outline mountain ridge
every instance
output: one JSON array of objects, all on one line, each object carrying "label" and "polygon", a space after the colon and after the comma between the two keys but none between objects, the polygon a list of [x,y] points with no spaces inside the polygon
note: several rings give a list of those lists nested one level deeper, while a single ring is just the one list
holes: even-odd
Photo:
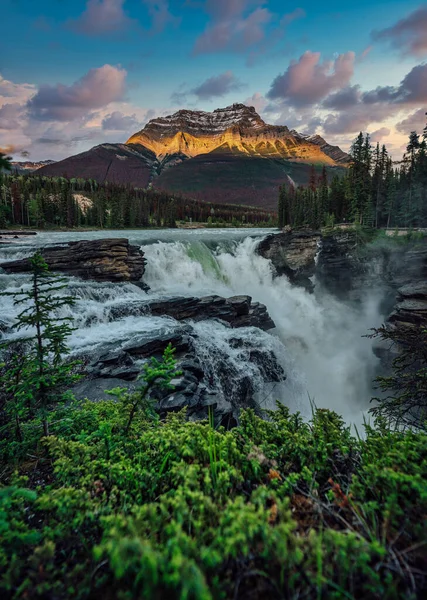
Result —
[{"label": "mountain ridge", "polygon": [[277,202],[277,187],[283,183],[307,184],[313,163],[319,172],[324,166],[329,171],[341,172],[351,158],[337,146],[330,145],[321,136],[300,134],[284,125],[268,125],[253,108],[239,103],[209,112],[182,109],[170,115],[150,120],[143,129],[130,136],[126,143],[103,143],[87,151],[41,168],[37,172],[44,175],[92,178],[102,182],[109,181],[139,187],[146,187],[151,184],[155,188],[211,202],[227,202],[247,205],[251,204],[274,210]]}]

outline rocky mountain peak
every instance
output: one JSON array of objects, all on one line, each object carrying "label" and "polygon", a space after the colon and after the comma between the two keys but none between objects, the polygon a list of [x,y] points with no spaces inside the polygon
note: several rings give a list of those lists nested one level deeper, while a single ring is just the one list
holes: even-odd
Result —
[{"label": "rocky mountain peak", "polygon": [[144,128],[128,140],[128,143],[138,143],[138,139],[146,137],[157,140],[167,137],[171,137],[179,133],[188,133],[194,136],[207,136],[205,135],[217,136],[222,134],[234,127],[239,127],[243,129],[258,129],[267,126],[257,113],[254,107],[249,107],[243,104],[234,104],[224,108],[217,108],[212,112],[198,111],[186,109],[182,109],[170,115],[164,117],[160,117],[150,120]]}]

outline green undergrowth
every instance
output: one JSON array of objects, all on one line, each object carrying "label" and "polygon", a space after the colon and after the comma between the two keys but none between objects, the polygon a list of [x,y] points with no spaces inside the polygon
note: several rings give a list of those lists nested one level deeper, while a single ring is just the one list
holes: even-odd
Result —
[{"label": "green undergrowth", "polygon": [[353,437],[338,414],[318,409],[309,423],[282,406],[262,420],[252,410],[242,411],[239,426],[231,430],[214,427],[213,419],[189,423],[184,412],[172,414],[163,422],[148,407],[138,411],[128,429],[129,413],[124,402],[112,400],[74,403],[58,409],[50,425],[50,436],[40,439],[40,422],[27,421],[23,433],[26,444],[0,443],[3,485],[0,489],[0,598],[158,600],[263,599],[422,598],[426,592],[427,434],[389,431],[380,421],[375,429],[367,427],[364,439]]}]

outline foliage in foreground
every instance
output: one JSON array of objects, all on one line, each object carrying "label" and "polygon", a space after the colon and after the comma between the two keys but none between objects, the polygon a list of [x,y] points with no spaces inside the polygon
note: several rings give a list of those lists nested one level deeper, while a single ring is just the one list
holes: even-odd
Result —
[{"label": "foliage in foreground", "polygon": [[13,327],[20,333],[20,338],[11,340],[2,345],[0,349],[6,347],[9,351],[4,372],[0,377],[0,394],[5,395],[4,409],[8,417],[13,420],[18,440],[23,440],[21,423],[29,417],[41,416],[45,435],[49,435],[49,414],[56,402],[68,399],[64,389],[78,378],[72,372],[77,363],[64,361],[64,356],[70,353],[65,341],[72,331],[69,317],[60,317],[57,313],[62,307],[71,305],[75,302],[72,297],[59,294],[66,286],[66,279],[58,277],[50,272],[47,264],[40,253],[36,252],[30,260],[32,271],[31,285],[16,292],[4,292],[0,295],[9,295],[13,297],[15,306],[22,308]]},{"label": "foliage in foreground", "polygon": [[188,423],[183,412],[171,415],[162,423],[148,409],[138,411],[128,430],[129,408],[124,402],[110,401],[84,402],[59,409],[50,434],[28,453],[27,460],[3,470],[6,487],[0,488],[0,565],[2,598],[144,599],[307,598],[417,598],[426,592],[427,435],[410,432],[391,432],[379,423],[376,429],[367,428],[365,441],[353,438],[336,413],[318,409],[309,424],[282,406],[265,421],[249,410],[241,413],[240,425],[231,431],[213,428],[212,421]]},{"label": "foliage in foreground", "polygon": [[390,348],[397,351],[392,363],[391,373],[376,378],[377,385],[384,393],[384,397],[375,399],[378,403],[369,411],[376,416],[381,416],[394,426],[419,428],[427,432],[427,328],[416,324],[408,324],[404,326],[396,327],[385,326],[372,330],[375,332],[369,337],[379,337],[383,343],[388,343]]}]

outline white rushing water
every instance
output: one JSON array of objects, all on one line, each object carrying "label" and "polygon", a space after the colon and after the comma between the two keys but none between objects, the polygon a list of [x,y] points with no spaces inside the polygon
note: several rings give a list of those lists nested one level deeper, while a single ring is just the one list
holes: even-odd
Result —
[{"label": "white rushing water", "polygon": [[[103,344],[116,340],[124,343],[150,331],[165,333],[186,326],[171,318],[140,315],[111,319],[111,308],[145,299],[172,296],[200,296],[214,294],[226,297],[238,294],[248,294],[256,301],[265,304],[276,325],[275,331],[263,332],[254,328],[238,329],[239,336],[245,338],[252,347],[267,348],[273,352],[287,375],[286,383],[264,385],[260,373],[246,361],[244,353],[230,346],[229,340],[237,332],[216,321],[200,322],[194,325],[197,351],[206,368],[215,361],[215,351],[226,353],[236,368],[250,375],[256,384],[258,400],[266,406],[272,406],[277,399],[308,416],[310,412],[310,397],[318,406],[336,410],[349,422],[360,423],[372,394],[371,382],[375,373],[376,363],[370,340],[364,337],[372,327],[379,326],[383,320],[379,310],[380,295],[371,291],[358,306],[350,306],[323,292],[317,291],[313,294],[290,284],[286,277],[274,278],[271,263],[256,253],[256,246],[269,230],[165,230],[152,232],[147,231],[64,233],[44,233],[19,245],[0,248],[0,261],[32,255],[35,246],[72,240],[106,237],[125,237],[142,246],[148,262],[144,280],[152,290],[147,294],[132,284],[117,284],[85,282],[70,278],[69,290],[76,298],[77,304],[68,310],[77,328],[69,340],[72,351],[92,353]],[[0,288],[14,291],[29,280],[26,275],[7,276],[0,273]],[[17,313],[10,298],[1,298],[0,320],[10,324]]]}]

